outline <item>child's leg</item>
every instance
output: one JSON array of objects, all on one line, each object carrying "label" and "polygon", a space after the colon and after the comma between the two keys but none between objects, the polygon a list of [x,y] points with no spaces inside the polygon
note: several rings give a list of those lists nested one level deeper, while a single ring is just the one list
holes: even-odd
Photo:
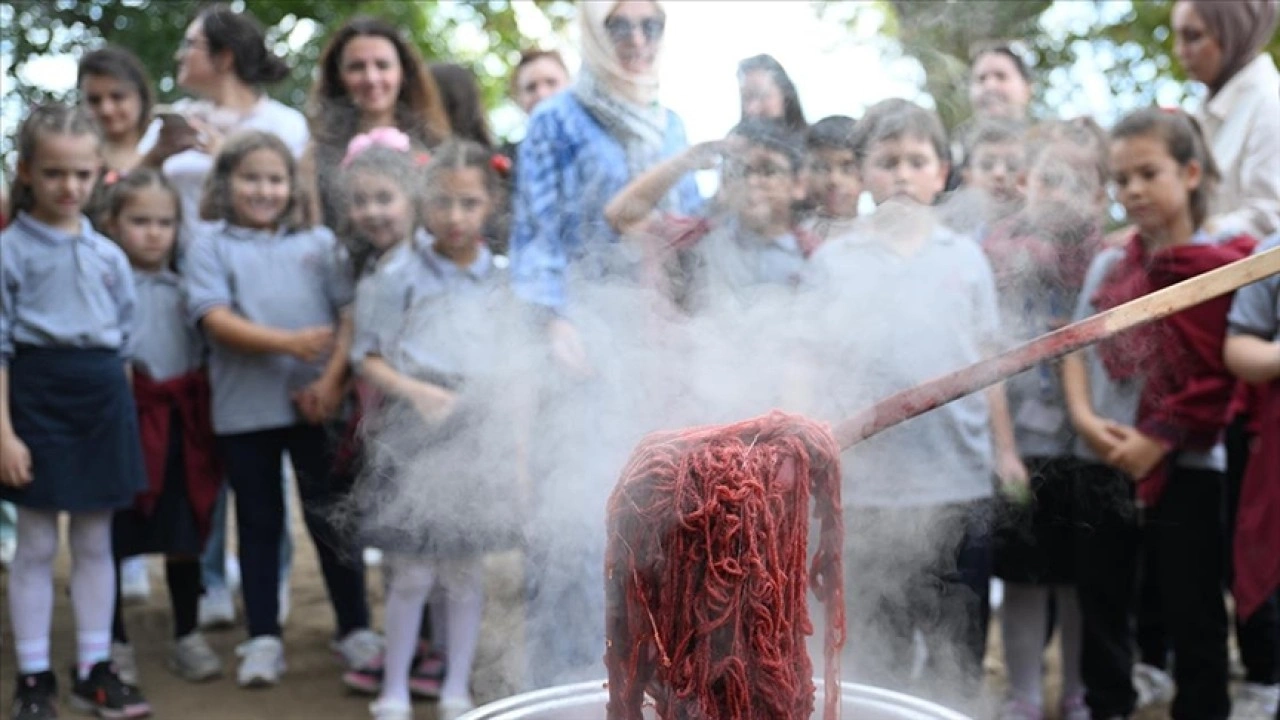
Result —
[{"label": "child's leg", "polygon": [[364,567],[360,550],[335,527],[331,514],[333,506],[350,490],[352,478],[335,477],[333,471],[333,449],[325,429],[318,426],[296,426],[288,430],[289,453],[294,466],[306,524],[314,543],[329,596],[337,621],[337,637],[342,638],[354,631],[369,628],[369,613],[365,591]]},{"label": "child's leg", "polygon": [[1224,493],[1222,473],[1174,467],[1170,469],[1165,492],[1153,509],[1149,529],[1156,534],[1160,558],[1157,573],[1166,615],[1166,625],[1173,645],[1175,682],[1178,690],[1170,713],[1175,720],[1187,718],[1210,720],[1226,718],[1229,712],[1227,646],[1227,621],[1222,589],[1225,568]]},{"label": "child's leg", "polygon": [[17,543],[8,581],[8,597],[16,648],[18,672],[22,674],[40,673],[50,669],[49,651],[53,604],[53,565],[58,543],[57,513],[34,510],[18,507],[16,525]]},{"label": "child's leg", "polygon": [[197,625],[198,603],[201,587],[201,566],[199,558],[183,556],[171,556],[166,558],[166,581],[168,588],[173,616],[175,640],[186,637],[196,630]]},{"label": "child's leg", "polygon": [[408,683],[410,668],[417,647],[422,611],[435,579],[434,568],[422,558],[389,553],[386,558],[387,565],[392,569],[390,583],[386,596],[384,627],[386,642],[383,684],[380,697],[406,705],[410,699]]},{"label": "child's leg", "polygon": [[279,560],[278,549],[284,521],[280,456],[283,451],[285,430],[267,430],[220,437],[220,445],[236,503],[237,523],[242,572],[242,589],[250,637],[279,636],[278,607]]},{"label": "child's leg", "polygon": [[1076,590],[1073,586],[1057,586],[1053,589],[1056,605],[1060,639],[1062,686],[1062,697],[1067,698],[1078,696],[1085,691],[1081,675],[1082,620]]},{"label": "child's leg", "polygon": [[78,668],[81,678],[85,678],[94,664],[110,659],[111,627],[116,595],[116,567],[111,548],[111,511],[70,513],[69,538],[72,560],[70,587],[77,628]]},{"label": "child's leg", "polygon": [[1001,625],[1006,667],[1008,672],[1009,697],[1035,707],[1043,706],[1042,685],[1044,637],[1047,631],[1047,607],[1049,592],[1047,588],[1026,583],[1006,582],[1004,603],[1001,609]]},{"label": "child's leg", "polygon": [[470,705],[471,701],[469,686],[472,667],[480,633],[484,602],[484,577],[482,557],[478,557],[452,560],[442,565],[442,578],[446,591],[446,635],[449,652],[449,662],[441,694],[442,703],[459,702]]}]

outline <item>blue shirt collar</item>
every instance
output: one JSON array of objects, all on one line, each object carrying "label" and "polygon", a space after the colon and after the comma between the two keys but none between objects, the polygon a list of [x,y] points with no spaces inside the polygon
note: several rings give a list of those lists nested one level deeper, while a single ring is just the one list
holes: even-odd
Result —
[{"label": "blue shirt collar", "polygon": [[79,240],[86,240],[97,234],[88,218],[82,215],[80,219],[81,224],[79,233],[73,235],[38,220],[25,211],[20,211],[14,220],[14,224],[21,227],[33,237],[48,244],[57,245]]},{"label": "blue shirt collar", "polygon": [[487,246],[482,244],[475,260],[465,268],[461,268],[452,260],[436,251],[434,247],[435,238],[424,230],[420,230],[414,239],[423,259],[434,272],[442,275],[451,273],[456,274],[464,274],[474,281],[480,282],[486,279],[492,271],[493,267],[492,253]]}]

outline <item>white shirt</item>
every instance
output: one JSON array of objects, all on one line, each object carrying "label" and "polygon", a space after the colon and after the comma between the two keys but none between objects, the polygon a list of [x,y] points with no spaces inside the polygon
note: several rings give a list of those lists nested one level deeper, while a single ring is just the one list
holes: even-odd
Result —
[{"label": "white shirt", "polygon": [[[271,132],[281,138],[298,159],[310,138],[306,118],[299,112],[265,96],[245,115],[236,115],[214,108],[209,102],[184,99],[174,104],[174,110],[204,118],[227,137],[239,131],[254,130]],[[192,148],[172,156],[164,162],[162,170],[167,179],[175,186],[182,200],[183,223],[179,237],[180,248],[186,249],[202,229],[208,230],[209,223],[199,219],[199,208],[206,177],[213,167],[213,157]],[[161,121],[157,119],[151,123],[138,146],[140,154],[146,154],[157,142]]]},{"label": "white shirt", "polygon": [[1280,73],[1269,55],[1263,52],[1228,81],[1216,95],[1202,106],[1197,114],[1222,177],[1218,191],[1210,204],[1210,218],[1206,229],[1216,236],[1245,232],[1260,239],[1280,230]]}]

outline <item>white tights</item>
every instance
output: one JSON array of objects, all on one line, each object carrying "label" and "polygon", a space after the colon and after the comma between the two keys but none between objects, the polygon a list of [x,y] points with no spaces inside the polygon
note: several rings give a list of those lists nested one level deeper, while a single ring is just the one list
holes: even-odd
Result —
[{"label": "white tights", "polygon": [[[470,676],[479,637],[484,601],[484,582],[483,565],[479,557],[432,560],[414,556],[395,555],[388,557],[391,579],[386,599],[385,616],[386,649],[382,698],[405,703],[409,701],[408,679],[413,656],[417,647],[423,607],[438,579],[445,590],[444,634],[448,648],[447,669],[441,694],[441,701],[471,701],[469,688]],[[433,634],[440,629],[433,614]]]},{"label": "white tights", "polygon": [[[17,508],[17,545],[7,588],[20,674],[42,672],[50,669],[50,636],[54,601],[53,586],[53,565],[58,546],[58,512]],[[111,541],[111,511],[69,513],[69,542],[72,559],[70,586],[77,631],[78,661],[82,672],[93,664],[109,657],[110,630],[114,608],[115,580]]]},{"label": "white tights", "polygon": [[1001,611],[1003,642],[1011,696],[1037,707],[1043,706],[1042,684],[1044,647],[1048,629],[1048,603],[1051,592],[1055,600],[1060,637],[1062,678],[1062,696],[1066,698],[1084,692],[1080,671],[1081,649],[1081,618],[1075,588],[1067,586],[1050,587],[1006,582],[1004,601]]}]

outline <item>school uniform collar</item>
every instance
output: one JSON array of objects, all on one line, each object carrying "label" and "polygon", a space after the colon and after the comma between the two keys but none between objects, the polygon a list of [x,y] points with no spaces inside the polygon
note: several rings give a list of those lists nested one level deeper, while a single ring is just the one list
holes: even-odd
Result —
[{"label": "school uniform collar", "polygon": [[278,225],[275,231],[264,230],[239,226],[224,220],[219,222],[218,231],[235,239],[251,241],[273,240],[283,237],[289,233],[283,225]]},{"label": "school uniform collar", "polygon": [[492,253],[486,245],[481,244],[475,260],[465,268],[460,267],[453,261],[435,250],[435,238],[422,230],[415,238],[415,242],[424,261],[438,274],[459,273],[466,275],[472,280],[478,282],[482,281],[489,276],[493,268],[493,262]]},{"label": "school uniform collar", "polygon": [[97,234],[88,218],[82,215],[80,219],[80,231],[76,234],[71,234],[42,222],[36,219],[25,211],[20,211],[12,223],[20,227],[33,237],[49,245],[59,245],[75,241],[88,242]]},{"label": "school uniform collar", "polygon": [[170,269],[166,268],[154,271],[134,268],[133,272],[136,284],[141,284],[145,283],[169,285],[175,287],[180,286],[181,281],[178,275]]},{"label": "school uniform collar", "polygon": [[1229,80],[1218,93],[1205,104],[1205,112],[1220,120],[1225,120],[1244,98],[1263,95],[1269,92],[1274,93],[1276,86],[1280,84],[1280,74],[1269,54],[1263,51]]}]

